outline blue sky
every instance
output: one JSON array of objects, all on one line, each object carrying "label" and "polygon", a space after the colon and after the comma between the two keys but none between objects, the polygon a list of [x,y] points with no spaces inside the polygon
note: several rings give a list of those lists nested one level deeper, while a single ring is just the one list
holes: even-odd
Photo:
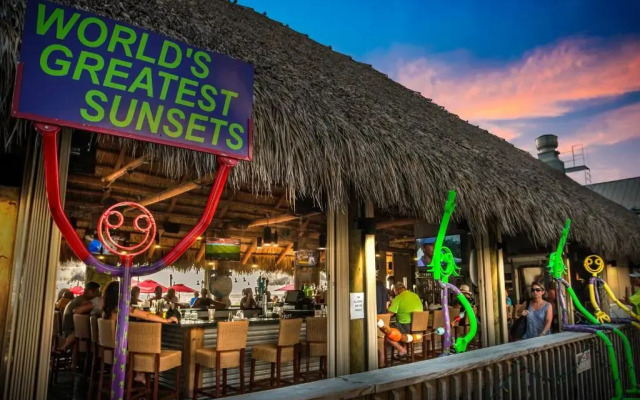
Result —
[{"label": "blue sky", "polygon": [[[571,145],[585,145],[593,183],[640,175],[640,37],[640,1],[494,1],[490,2],[468,1],[446,2],[422,1],[327,1],[320,2],[239,0],[241,4],[251,7],[336,50],[373,65],[407,87],[420,92],[451,111],[526,150],[535,153],[535,136],[551,133],[559,135],[561,158],[570,157]],[[584,176],[578,173],[572,177],[584,184]]]}]

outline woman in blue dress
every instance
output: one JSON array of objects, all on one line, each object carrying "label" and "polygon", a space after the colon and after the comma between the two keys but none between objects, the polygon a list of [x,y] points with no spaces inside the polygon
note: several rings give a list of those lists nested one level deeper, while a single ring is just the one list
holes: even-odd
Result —
[{"label": "woman in blue dress", "polygon": [[523,339],[527,339],[547,335],[549,334],[553,318],[553,308],[550,303],[542,299],[545,293],[544,286],[538,282],[533,282],[531,286],[531,291],[532,297],[529,303],[529,307],[521,313],[527,318],[527,328]]}]

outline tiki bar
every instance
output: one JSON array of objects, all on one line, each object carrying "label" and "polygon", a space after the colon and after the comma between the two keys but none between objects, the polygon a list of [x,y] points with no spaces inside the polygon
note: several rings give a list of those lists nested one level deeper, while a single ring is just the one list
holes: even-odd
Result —
[{"label": "tiki bar", "polygon": [[[640,398],[640,318],[628,300],[640,283],[640,218],[505,141],[469,123],[377,71],[247,7],[223,0],[94,2],[85,0],[10,0],[1,3],[0,106],[0,342],[0,399],[193,399],[229,397],[252,399],[550,399]],[[555,152],[555,135],[540,136],[537,148]]]}]

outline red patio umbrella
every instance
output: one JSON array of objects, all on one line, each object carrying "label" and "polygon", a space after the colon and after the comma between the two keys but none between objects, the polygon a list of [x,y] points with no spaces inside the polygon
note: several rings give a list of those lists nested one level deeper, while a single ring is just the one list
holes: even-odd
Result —
[{"label": "red patio umbrella", "polygon": [[176,284],[170,287],[170,288],[175,290],[176,293],[190,293],[194,292],[194,289],[192,289],[182,284]]},{"label": "red patio umbrella", "polygon": [[148,279],[141,282],[132,282],[132,287],[136,287],[134,286],[140,287],[140,292],[143,293],[154,293],[155,288],[159,285],[162,289],[162,293],[166,293],[168,289],[162,285],[161,285],[155,281],[150,279]]},{"label": "red patio umbrella", "polygon": [[290,283],[274,291],[288,291],[296,289],[294,283]]},{"label": "red patio umbrella", "polygon": [[75,295],[82,295],[84,291],[84,288],[80,286],[75,286],[70,289],[70,292]]}]

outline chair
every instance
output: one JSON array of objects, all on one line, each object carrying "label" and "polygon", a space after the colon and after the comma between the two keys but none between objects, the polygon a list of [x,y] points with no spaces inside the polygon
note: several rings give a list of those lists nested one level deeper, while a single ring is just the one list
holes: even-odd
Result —
[{"label": "chair", "polygon": [[461,308],[457,307],[449,307],[449,313],[451,326],[452,338],[455,342],[458,336],[458,329],[460,326],[460,322],[455,322],[455,319],[459,316],[461,312]]},{"label": "chair", "polygon": [[[444,323],[443,314],[443,310],[433,310],[433,316],[430,335],[427,339],[431,345],[431,356],[435,356],[436,352],[435,343],[435,337],[436,333],[435,332],[438,327],[443,327]],[[441,335],[441,349],[443,346],[443,342],[444,338]]]},{"label": "chair", "polygon": [[82,352],[84,355],[84,359],[83,374],[86,376],[88,369],[92,345],[91,344],[91,332],[90,319],[89,315],[83,315],[77,314],[73,316],[74,326],[74,334],[75,338],[74,347],[74,366],[76,365],[78,357]]},{"label": "chair", "polygon": [[177,350],[169,350],[161,349],[162,324],[158,323],[142,322],[130,322],[128,336],[128,360],[127,362],[129,373],[126,386],[127,397],[129,398],[131,394],[134,372],[140,372],[145,373],[147,385],[147,389],[149,389],[149,374],[154,374],[152,397],[155,400],[158,398],[159,390],[159,373],[171,370],[176,369],[175,391],[172,395],[176,400],[180,400],[181,385],[180,378],[182,362],[182,352]]},{"label": "chair", "polygon": [[60,311],[54,311],[53,328],[52,328],[50,364],[50,380],[57,383],[58,373],[60,369],[69,365],[71,361],[71,353],[68,351],[61,351],[57,349],[64,343],[64,338],[61,337],[61,324],[62,316]]},{"label": "chair", "polygon": [[411,333],[414,334],[420,334],[423,336],[419,339],[416,339],[414,335],[414,340],[409,344],[410,357],[413,362],[414,360],[414,350],[415,344],[422,343],[422,358],[425,359],[427,358],[426,346],[427,340],[426,341],[428,327],[429,323],[429,311],[424,311],[420,312],[412,312]]},{"label": "chair", "polygon": [[216,388],[215,398],[219,398],[221,394],[220,379],[220,372],[222,369],[223,375],[223,380],[222,393],[226,396],[227,386],[227,368],[239,368],[240,387],[239,393],[244,393],[244,364],[249,325],[249,320],[244,321],[222,322],[217,322],[217,340],[216,347],[212,348],[205,348],[196,350],[195,361],[195,379],[193,393],[193,400],[197,399],[199,393],[209,396],[211,396],[204,391],[212,388],[198,388],[201,367],[211,368],[215,368]]},{"label": "chair", "polygon": [[[377,335],[378,347],[378,351],[382,351],[383,359],[382,366],[379,366],[379,368],[386,367],[387,365],[387,344],[385,339],[385,335],[378,328]],[[392,314],[378,314],[376,320],[377,321],[382,319],[385,325],[388,326],[390,325],[390,321]]]},{"label": "chair", "polygon": [[[326,376],[327,339],[327,317],[306,317],[306,340],[301,341],[302,348],[305,349],[306,361],[305,381],[307,381],[309,376],[310,360],[311,357],[320,357],[319,374],[319,379],[320,379]],[[300,369],[299,364],[297,369]]]},{"label": "chair", "polygon": [[97,320],[98,328],[98,343],[100,358],[100,368],[98,384],[98,395],[97,399],[101,400],[102,394],[104,387],[103,383],[104,376],[105,364],[112,365],[116,339],[115,336],[115,327],[116,325],[115,320],[101,318]]},{"label": "chair", "polygon": [[279,323],[278,343],[261,344],[255,345],[252,350],[251,368],[250,377],[250,391],[253,387],[255,372],[255,364],[257,360],[264,361],[271,363],[271,373],[270,386],[273,387],[274,383],[274,371],[277,367],[277,374],[276,385],[280,387],[281,381],[281,364],[284,362],[293,362],[294,382],[298,382],[297,354],[300,338],[302,319],[282,319]]}]

